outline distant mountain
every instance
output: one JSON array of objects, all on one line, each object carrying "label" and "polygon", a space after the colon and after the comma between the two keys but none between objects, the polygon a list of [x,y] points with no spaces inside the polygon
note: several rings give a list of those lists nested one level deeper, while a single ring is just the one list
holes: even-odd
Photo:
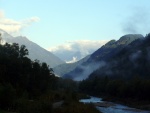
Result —
[{"label": "distant mountain", "polygon": [[143,36],[139,34],[127,34],[129,35],[122,36],[118,41],[114,40],[112,40],[107,43],[92,54],[88,60],[80,65],[81,66],[78,66],[72,71],[64,75],[63,77],[68,78],[70,78],[76,80],[82,80],[88,77],[91,73],[99,68],[100,68],[106,65],[106,62],[112,58],[118,53],[125,47],[132,42],[138,39],[143,38]]},{"label": "distant mountain", "polygon": [[55,74],[59,76],[62,76],[66,74],[67,73],[68,73],[73,70],[78,66],[82,64],[82,63],[87,61],[87,59],[91,56],[89,55],[84,58],[78,61],[73,63],[69,63],[61,64],[53,68]]},{"label": "distant mountain", "polygon": [[4,42],[13,43],[17,43],[21,45],[25,45],[29,51],[29,58],[31,58],[31,60],[35,60],[36,59],[40,61],[41,62],[46,62],[50,67],[54,67],[56,66],[64,63],[64,61],[60,60],[60,59],[50,52],[41,47],[35,43],[29,40],[25,37],[20,36],[16,37],[14,37],[10,35],[6,32],[0,29],[0,33],[2,34],[3,42],[4,44]]},{"label": "distant mountain", "polygon": [[[52,52],[52,53],[57,56],[61,59],[65,61],[67,63],[73,63],[79,61],[81,59],[82,59],[83,56],[82,55],[80,51],[72,51],[68,50],[70,51],[65,50],[67,51],[61,51],[63,52],[59,51]],[[91,53],[90,51],[89,54]],[[88,55],[88,54],[87,53],[87,55]]]},{"label": "distant mountain", "polygon": [[92,54],[92,53],[103,45],[108,41],[106,40],[101,40],[97,41],[89,40],[79,40],[77,41],[67,42],[63,44],[53,47],[49,48],[49,51],[53,53],[53,54],[57,56],[61,59],[65,61],[67,63],[72,63],[78,61],[83,58],[87,56],[88,55]]}]

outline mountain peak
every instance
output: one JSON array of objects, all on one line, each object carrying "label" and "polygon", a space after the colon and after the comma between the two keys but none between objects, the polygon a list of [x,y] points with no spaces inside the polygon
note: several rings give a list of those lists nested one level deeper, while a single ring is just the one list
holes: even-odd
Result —
[{"label": "mountain peak", "polygon": [[1,29],[0,28],[0,33],[2,36],[5,35],[9,35],[7,32]]},{"label": "mountain peak", "polygon": [[2,39],[4,40],[8,40],[6,41],[13,39],[14,37],[9,34],[5,31],[1,29],[0,30],[0,34],[2,35]]},{"label": "mountain peak", "polygon": [[126,45],[137,39],[144,38],[144,36],[140,34],[128,34],[123,36],[117,41],[119,45],[123,44],[127,44]]},{"label": "mountain peak", "polygon": [[4,30],[0,29],[0,33],[2,34],[6,33]]}]

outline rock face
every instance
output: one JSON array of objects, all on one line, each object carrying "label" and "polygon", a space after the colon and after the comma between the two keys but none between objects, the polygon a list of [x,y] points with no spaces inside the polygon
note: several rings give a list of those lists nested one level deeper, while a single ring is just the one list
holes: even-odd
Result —
[{"label": "rock face", "polygon": [[143,36],[139,34],[127,34],[129,35],[122,36],[118,41],[114,40],[112,40],[107,43],[92,54],[88,60],[80,65],[81,66],[77,66],[75,69],[68,73],[63,76],[66,78],[70,78],[76,80],[77,80],[76,78],[78,78],[78,80],[81,80],[86,79],[91,73],[99,68],[100,68],[106,65],[106,63],[104,62],[106,62],[112,58],[118,53],[125,47],[129,44],[137,39],[139,39],[143,38]]},{"label": "rock face", "polygon": [[19,37],[14,37],[10,35],[6,32],[2,30],[0,30],[1,35],[2,33],[3,43],[7,42],[10,43],[18,43],[20,45],[25,45],[26,47],[29,51],[29,57],[31,60],[35,60],[36,59],[40,61],[41,62],[46,62],[50,67],[54,67],[56,66],[64,63],[64,61],[60,60],[60,59],[50,52],[41,47],[35,43],[27,39],[27,37],[17,36]]}]

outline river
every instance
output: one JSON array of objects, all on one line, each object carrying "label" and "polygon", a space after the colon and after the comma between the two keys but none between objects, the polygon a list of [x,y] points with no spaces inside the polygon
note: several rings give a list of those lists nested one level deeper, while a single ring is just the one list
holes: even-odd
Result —
[{"label": "river", "polygon": [[[92,97],[89,99],[81,99],[80,102],[87,103],[92,103],[96,105],[100,104],[102,106],[104,104],[105,107],[103,107],[96,106],[97,109],[103,113],[150,113],[150,111],[146,111],[133,108],[131,108],[127,106],[123,105],[110,102],[102,101],[102,98]],[[107,108],[106,106],[105,102],[106,104],[107,102]]]}]

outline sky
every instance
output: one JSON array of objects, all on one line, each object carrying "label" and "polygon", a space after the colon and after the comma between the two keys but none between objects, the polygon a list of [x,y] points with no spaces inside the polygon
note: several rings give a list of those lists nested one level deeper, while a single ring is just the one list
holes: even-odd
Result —
[{"label": "sky", "polygon": [[0,0],[0,29],[3,29],[14,36],[22,35],[28,37],[28,39],[36,43],[42,47],[46,49],[54,47],[62,44],[66,44],[71,41],[74,42],[86,40],[97,41],[105,40],[118,39],[125,34],[138,33],[145,35],[149,32],[150,27],[148,25],[150,22],[150,10],[149,3],[150,5],[150,0],[92,0]]}]

